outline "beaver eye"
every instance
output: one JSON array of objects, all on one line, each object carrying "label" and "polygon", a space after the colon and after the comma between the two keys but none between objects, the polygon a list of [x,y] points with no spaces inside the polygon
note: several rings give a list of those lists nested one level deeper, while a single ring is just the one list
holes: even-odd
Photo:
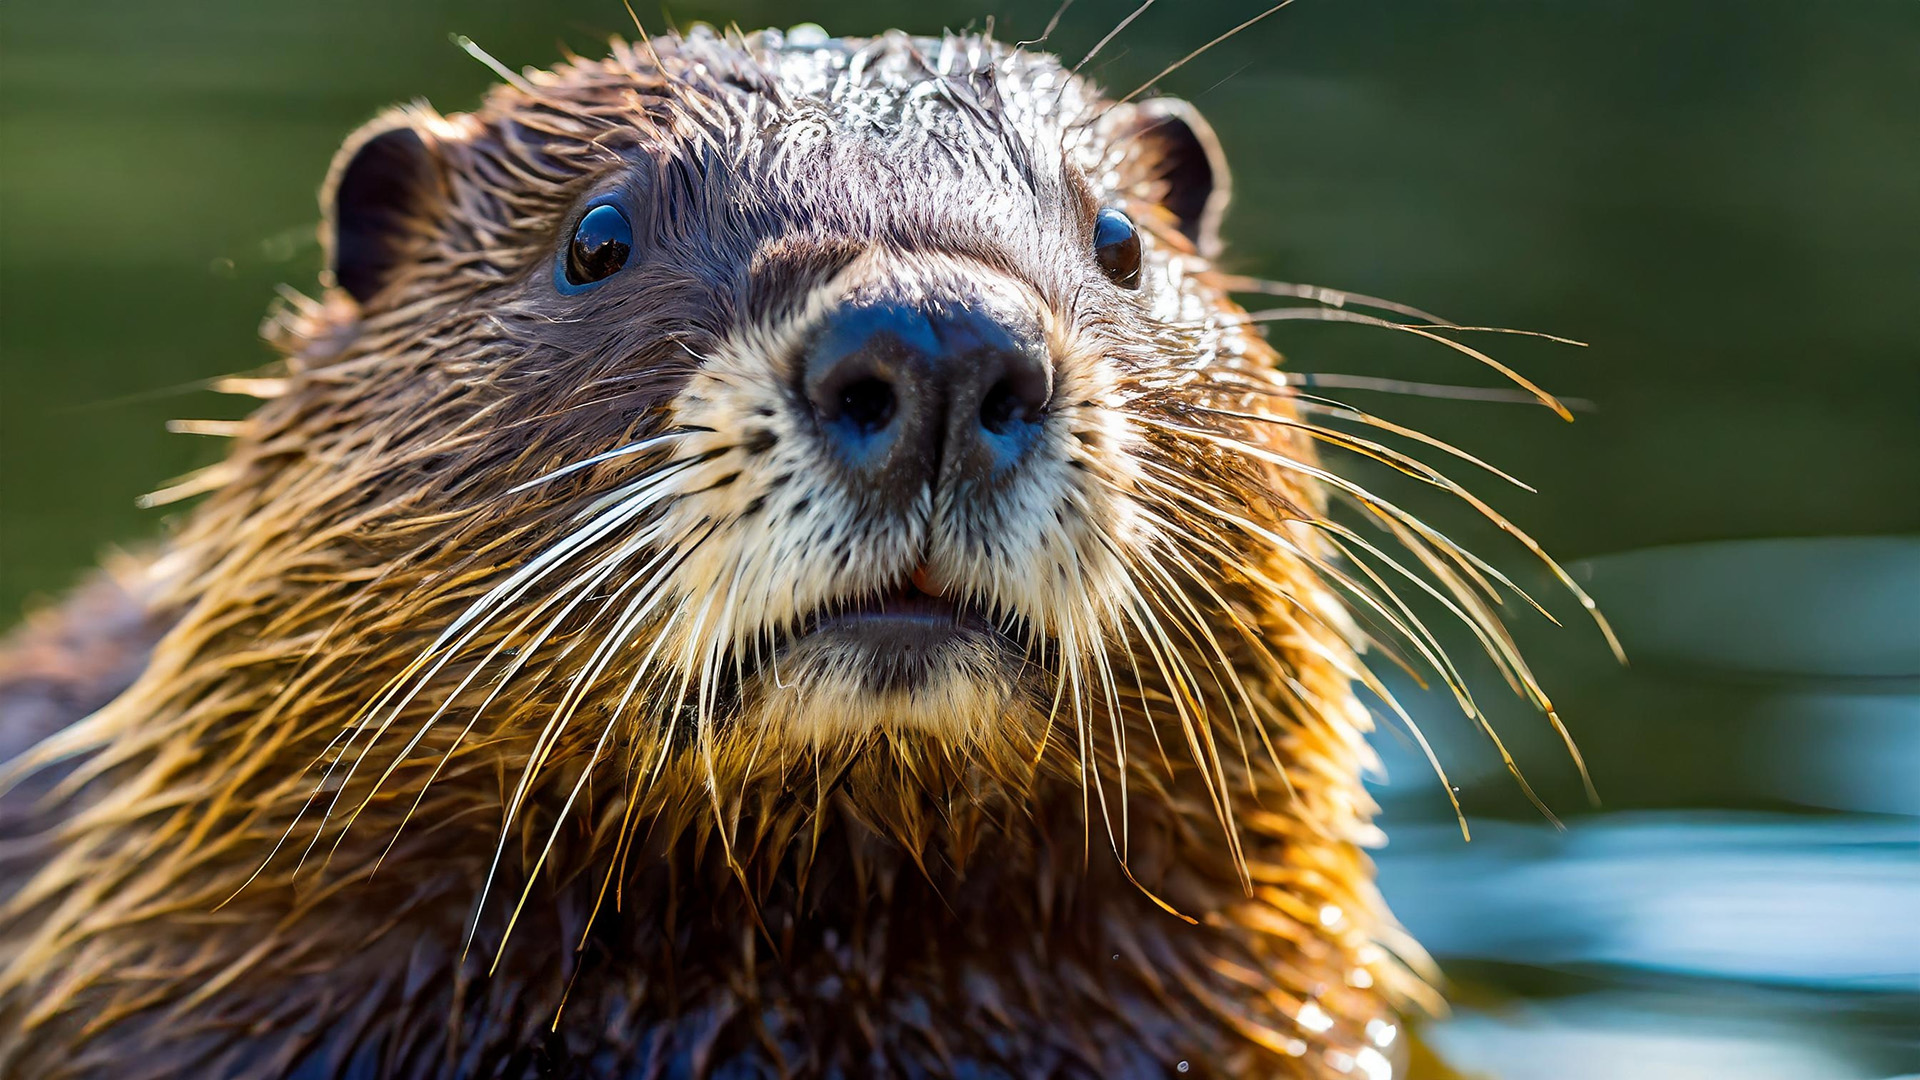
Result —
[{"label": "beaver eye", "polygon": [[603,280],[621,269],[630,255],[633,237],[630,222],[617,206],[604,204],[591,208],[579,221],[565,255],[565,279],[573,286],[583,286]]},{"label": "beaver eye", "polygon": [[1098,212],[1094,232],[1094,248],[1097,261],[1111,281],[1124,288],[1133,289],[1138,288],[1142,256],[1142,246],[1138,231],[1128,216],[1120,211],[1108,208]]}]

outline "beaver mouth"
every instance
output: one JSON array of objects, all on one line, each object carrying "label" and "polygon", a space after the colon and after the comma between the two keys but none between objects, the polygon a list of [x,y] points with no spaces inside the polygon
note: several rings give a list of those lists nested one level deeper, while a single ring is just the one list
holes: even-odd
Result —
[{"label": "beaver mouth", "polygon": [[911,689],[927,681],[959,653],[999,652],[1011,640],[982,604],[929,586],[925,573],[919,571],[892,587],[824,607],[802,619],[787,651],[832,651],[847,657],[869,691]]},{"label": "beaver mouth", "polygon": [[992,630],[983,606],[924,588],[922,575],[917,573],[911,578],[876,594],[871,594],[815,612],[802,621],[800,639],[831,635],[868,639],[880,647],[909,646],[922,639],[940,639],[968,633],[987,633]]}]

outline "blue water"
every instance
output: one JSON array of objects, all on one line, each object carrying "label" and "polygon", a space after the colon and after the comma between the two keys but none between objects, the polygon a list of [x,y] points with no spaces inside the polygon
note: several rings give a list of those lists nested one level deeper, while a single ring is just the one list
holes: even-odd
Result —
[{"label": "blue water", "polygon": [[[1465,842],[1425,761],[1388,732],[1377,738],[1390,780],[1377,786],[1391,840],[1379,857],[1381,887],[1404,923],[1454,977],[1458,1009],[1426,1034],[1456,1067],[1517,1080],[1591,1078],[1877,1078],[1920,1072],[1920,540],[1826,539],[1691,545],[1592,560],[1576,568],[1613,616],[1635,666],[1623,670],[1561,650],[1542,675],[1577,688],[1570,715],[1604,796],[1598,809],[1584,804],[1546,738],[1520,731],[1522,767],[1539,765],[1548,802],[1568,812],[1564,830],[1512,806],[1510,777],[1437,697],[1412,692],[1416,720],[1436,734],[1468,812],[1473,840]],[[1701,731],[1720,741],[1717,754],[1700,752]],[[1625,807],[1609,810],[1608,789],[1619,789]],[[1484,800],[1503,812],[1474,814]],[[1525,727],[1518,711],[1502,727]]]}]

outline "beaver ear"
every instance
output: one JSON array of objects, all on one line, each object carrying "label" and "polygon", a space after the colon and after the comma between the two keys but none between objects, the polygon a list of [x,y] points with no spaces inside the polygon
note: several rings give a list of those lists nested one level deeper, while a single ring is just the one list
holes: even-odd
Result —
[{"label": "beaver ear", "polygon": [[386,285],[410,250],[409,240],[419,237],[446,197],[442,147],[430,119],[410,110],[398,110],[373,121],[351,135],[333,161],[321,197],[325,219],[322,231],[332,281],[364,305]]},{"label": "beaver ear", "polygon": [[1218,255],[1220,222],[1230,196],[1231,182],[1223,151],[1212,128],[1190,103],[1176,98],[1152,98],[1135,105],[1133,135],[1139,160],[1154,163],[1151,179],[1161,185],[1158,201],[1173,217],[1180,231],[1193,241],[1200,254],[1210,259]]}]

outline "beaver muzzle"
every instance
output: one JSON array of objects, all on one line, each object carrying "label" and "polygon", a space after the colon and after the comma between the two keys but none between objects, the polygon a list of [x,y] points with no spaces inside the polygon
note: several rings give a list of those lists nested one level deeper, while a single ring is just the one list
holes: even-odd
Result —
[{"label": "beaver muzzle", "polygon": [[[1052,389],[1051,361],[1036,320],[1009,315],[976,296],[929,299],[868,296],[841,301],[810,333],[799,357],[800,390],[818,433],[821,461],[864,515],[904,517],[924,514],[934,501],[984,510],[1018,483],[1040,444]],[[980,651],[1002,636],[963,582],[946,582],[924,563],[878,591],[842,598],[803,620],[797,636],[813,649],[839,649],[861,658],[869,685],[883,689],[918,683],[955,649]]]}]

